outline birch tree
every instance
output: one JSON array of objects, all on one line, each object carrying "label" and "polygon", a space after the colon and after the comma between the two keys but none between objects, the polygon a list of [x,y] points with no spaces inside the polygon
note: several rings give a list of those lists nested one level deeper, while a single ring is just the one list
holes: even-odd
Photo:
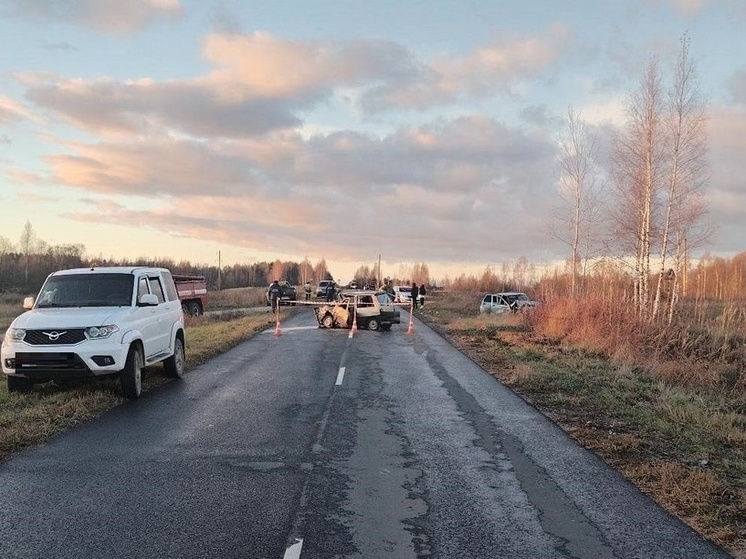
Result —
[{"label": "birch tree", "polygon": [[37,242],[37,236],[29,220],[27,220],[26,224],[25,224],[19,240],[19,245],[21,253],[24,257],[24,279],[27,284],[28,281],[30,257],[36,246]]},{"label": "birch tree", "polygon": [[637,90],[630,95],[626,109],[627,122],[624,131],[618,136],[613,156],[614,174],[619,203],[615,215],[619,233],[630,233],[629,243],[634,249],[634,270],[635,302],[639,316],[649,316],[651,256],[653,246],[655,219],[661,193],[662,161],[665,145],[665,135],[662,126],[663,106],[664,108],[662,80],[657,59],[653,58],[648,65]]},{"label": "birch tree", "polygon": [[602,244],[597,230],[600,223],[600,194],[601,188],[597,176],[597,142],[579,113],[569,106],[565,130],[559,138],[559,151],[558,162],[559,166],[560,206],[555,215],[556,224],[550,224],[550,234],[568,246],[571,252],[570,261],[571,272],[570,291],[573,298],[578,297],[578,286],[580,275],[585,276],[589,260],[598,254]]},{"label": "birch tree", "polygon": [[[664,213],[662,227],[659,259],[660,269],[653,308],[653,318],[657,318],[661,312],[661,304],[664,283],[667,277],[670,284],[667,319],[670,324],[678,297],[679,283],[682,271],[687,246],[698,245],[707,236],[707,228],[702,226],[706,208],[702,192],[706,181],[706,158],[705,106],[700,94],[696,67],[689,53],[690,39],[686,34],[681,41],[681,48],[676,64],[673,84],[668,95],[666,122],[668,141],[668,162]],[[670,260],[672,273],[668,274]]]}]

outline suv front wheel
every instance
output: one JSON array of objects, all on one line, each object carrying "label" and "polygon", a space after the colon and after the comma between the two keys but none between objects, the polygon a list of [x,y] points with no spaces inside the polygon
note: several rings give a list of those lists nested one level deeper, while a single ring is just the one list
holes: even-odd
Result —
[{"label": "suv front wheel", "polygon": [[122,393],[126,398],[135,399],[140,396],[142,389],[142,377],[143,359],[141,349],[134,343],[130,348],[126,361],[124,369],[120,373],[120,381]]},{"label": "suv front wheel", "polygon": [[175,340],[173,355],[164,361],[164,368],[166,376],[170,378],[182,378],[184,373],[185,359],[184,341],[178,335]]}]

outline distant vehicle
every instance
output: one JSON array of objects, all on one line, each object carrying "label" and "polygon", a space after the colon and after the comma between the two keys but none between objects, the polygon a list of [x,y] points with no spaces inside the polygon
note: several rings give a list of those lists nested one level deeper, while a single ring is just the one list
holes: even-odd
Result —
[{"label": "distant vehicle", "polygon": [[[279,300],[279,305],[296,305],[297,295],[295,287],[287,281],[280,281],[279,284],[282,290],[282,295]],[[271,298],[269,292],[271,285],[269,285],[265,294],[266,302],[267,306],[271,306]]]},{"label": "distant vehicle", "polygon": [[407,303],[411,301],[412,295],[411,286],[406,286],[394,285],[393,288],[394,298],[394,302],[401,303]]},{"label": "distant vehicle", "polygon": [[178,293],[179,298],[182,303],[182,308],[185,315],[196,317],[203,315],[204,311],[207,306],[207,290],[206,281],[204,276],[190,275],[180,275],[176,274],[173,277]]},{"label": "distant vehicle", "polygon": [[319,326],[326,328],[351,328],[354,320],[357,320],[356,325],[361,329],[389,331],[392,325],[400,323],[400,311],[393,303],[391,296],[386,291],[366,290],[345,290],[340,293],[338,300],[333,303],[314,308]]},{"label": "distant vehicle", "polygon": [[334,286],[334,280],[321,280],[317,286],[316,291],[316,297],[325,297],[327,293],[327,288],[330,284]]},{"label": "distant vehicle", "polygon": [[184,374],[185,350],[184,316],[172,276],[168,269],[149,267],[92,267],[57,271],[47,277],[36,299],[28,296],[24,301],[25,312],[14,320],[6,332],[0,353],[3,373],[7,376],[8,392],[31,390],[35,382],[53,381],[60,383],[77,378],[118,375],[123,395],[129,398],[139,398],[142,386],[142,368],[163,361],[166,376],[179,378]]},{"label": "distant vehicle", "polygon": [[511,312],[516,312],[536,306],[536,302],[531,300],[526,294],[518,292],[501,292],[503,293],[489,294],[484,296],[480,304],[480,313],[501,314]]}]

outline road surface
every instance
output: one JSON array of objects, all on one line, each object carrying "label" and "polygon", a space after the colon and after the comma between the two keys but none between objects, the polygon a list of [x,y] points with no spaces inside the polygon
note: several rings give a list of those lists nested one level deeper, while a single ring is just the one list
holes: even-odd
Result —
[{"label": "road surface", "polygon": [[407,334],[409,314],[390,333],[319,329],[311,309],[305,309],[281,324],[281,336],[272,328],[164,386],[61,435],[45,445],[21,453],[0,466],[0,558],[66,559],[175,558],[320,559],[324,558],[557,559],[702,559],[728,557],[661,509],[593,455],[580,448],[558,428],[420,322]]}]

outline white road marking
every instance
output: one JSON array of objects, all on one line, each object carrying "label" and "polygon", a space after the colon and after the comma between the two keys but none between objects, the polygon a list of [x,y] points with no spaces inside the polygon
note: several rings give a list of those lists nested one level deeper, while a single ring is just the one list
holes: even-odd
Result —
[{"label": "white road marking", "polygon": [[[311,326],[289,327],[282,327],[281,325],[281,330],[284,332],[303,330],[317,330],[319,326]],[[274,333],[276,328],[270,328],[262,332],[265,333]]]},{"label": "white road marking", "polygon": [[285,552],[283,559],[300,559],[303,540],[302,538],[296,538],[296,542],[288,548]]},{"label": "white road marking", "polygon": [[336,387],[342,384],[345,372],[346,367],[340,367],[337,378],[335,383]]}]

